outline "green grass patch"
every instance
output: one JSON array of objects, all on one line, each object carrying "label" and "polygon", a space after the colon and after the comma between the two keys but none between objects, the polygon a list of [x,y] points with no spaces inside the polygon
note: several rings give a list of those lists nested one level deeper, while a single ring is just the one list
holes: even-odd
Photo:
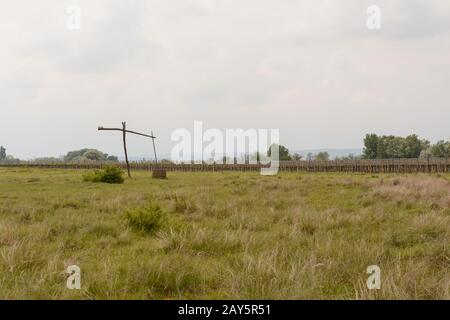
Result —
[{"label": "green grass patch", "polygon": [[[0,168],[0,299],[317,299],[450,299],[448,288],[450,281],[449,246],[450,240],[449,175],[430,175],[302,173],[282,173],[277,177],[261,176],[257,173],[218,172],[204,173],[170,172],[169,180],[152,179],[150,172],[134,170],[132,180],[122,176],[125,182],[119,186],[108,183],[87,183],[80,178],[80,171],[74,170]],[[382,274],[382,288],[375,293],[366,288],[366,267],[373,264],[380,265]],[[67,290],[65,269],[74,263],[82,269],[82,290]]]}]

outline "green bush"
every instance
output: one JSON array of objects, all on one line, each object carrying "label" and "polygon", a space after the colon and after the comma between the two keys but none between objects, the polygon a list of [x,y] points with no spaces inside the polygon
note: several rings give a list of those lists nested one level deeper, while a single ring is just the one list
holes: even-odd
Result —
[{"label": "green bush", "polygon": [[89,172],[83,175],[83,181],[98,182],[119,184],[124,182],[123,173],[122,169],[116,166],[106,166],[104,169],[100,170],[94,170],[93,172]]},{"label": "green bush", "polygon": [[152,234],[154,233],[163,227],[166,221],[166,217],[164,213],[158,204],[153,204],[153,203],[145,207],[142,207],[127,211],[127,217],[128,225],[137,230]]}]

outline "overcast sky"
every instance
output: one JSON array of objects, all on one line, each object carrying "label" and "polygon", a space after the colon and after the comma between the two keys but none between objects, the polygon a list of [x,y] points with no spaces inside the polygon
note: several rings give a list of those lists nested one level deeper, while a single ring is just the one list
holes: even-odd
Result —
[{"label": "overcast sky", "polygon": [[[360,148],[365,133],[406,135],[416,133],[433,141],[450,137],[450,0],[390,0],[380,1],[342,0],[137,0],[46,0],[34,1],[2,1],[0,13],[0,144],[5,146],[9,154],[23,158],[48,155],[57,156],[81,147],[93,147],[109,153],[122,155],[120,133],[96,131],[97,126],[120,126],[121,121],[126,121],[130,129],[147,132],[151,130],[159,137],[157,146],[161,153],[169,153],[174,143],[170,141],[171,132],[179,127],[193,130],[193,120],[202,120],[205,128],[280,128],[280,141],[291,149],[328,148]],[[381,30],[370,30],[366,27],[367,7],[374,4],[381,8]],[[81,7],[81,30],[72,30],[66,27],[68,5]],[[151,146],[144,138],[130,137],[130,155],[150,154]]]}]

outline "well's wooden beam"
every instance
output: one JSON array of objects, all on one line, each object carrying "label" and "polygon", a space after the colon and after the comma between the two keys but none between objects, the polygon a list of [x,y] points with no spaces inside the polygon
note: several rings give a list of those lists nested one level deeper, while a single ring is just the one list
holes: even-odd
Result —
[{"label": "well's wooden beam", "polygon": [[127,151],[126,140],[126,133],[129,133],[142,136],[147,137],[152,139],[153,146],[153,150],[155,155],[155,159],[156,163],[158,162],[156,152],[155,144],[154,139],[157,139],[156,138],[151,131],[151,135],[149,135],[129,130],[126,129],[126,122],[122,122],[122,128],[106,128],[102,126],[99,126],[98,129],[100,131],[121,131],[123,136],[123,143],[124,147],[125,159],[127,167],[128,177],[132,178],[131,177],[130,168]]},{"label": "well's wooden beam", "polygon": [[[127,133],[131,133],[134,134],[151,138],[155,139],[156,137],[152,135],[149,135],[133,131],[129,130],[126,130]],[[123,131],[123,129],[117,128],[105,128],[100,126],[98,129],[100,131],[104,130],[107,131]]]}]

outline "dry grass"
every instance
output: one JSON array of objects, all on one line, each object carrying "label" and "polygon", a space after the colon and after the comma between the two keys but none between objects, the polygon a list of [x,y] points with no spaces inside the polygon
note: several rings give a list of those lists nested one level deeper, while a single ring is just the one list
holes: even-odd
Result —
[{"label": "dry grass", "polygon": [[[449,176],[415,175],[307,174],[284,174],[274,177],[263,177],[253,173],[169,173],[168,180],[152,180],[147,172],[137,172],[122,185],[101,185],[82,182],[80,171],[13,169],[0,169],[0,298],[101,299],[222,298],[283,299],[450,299],[450,235]],[[148,207],[149,203],[158,204],[166,220],[159,230],[151,233],[141,232],[129,226],[127,212]],[[78,264],[82,271],[82,290],[67,290],[65,269],[71,264]],[[366,286],[366,267],[375,264],[381,267],[382,285],[380,290],[368,290]]]},{"label": "dry grass", "polygon": [[450,181],[429,176],[423,175],[416,176],[398,177],[385,180],[385,179],[380,180],[373,189],[375,195],[392,200],[402,201],[407,200],[427,202],[434,206],[438,206],[444,208],[450,207]]}]

